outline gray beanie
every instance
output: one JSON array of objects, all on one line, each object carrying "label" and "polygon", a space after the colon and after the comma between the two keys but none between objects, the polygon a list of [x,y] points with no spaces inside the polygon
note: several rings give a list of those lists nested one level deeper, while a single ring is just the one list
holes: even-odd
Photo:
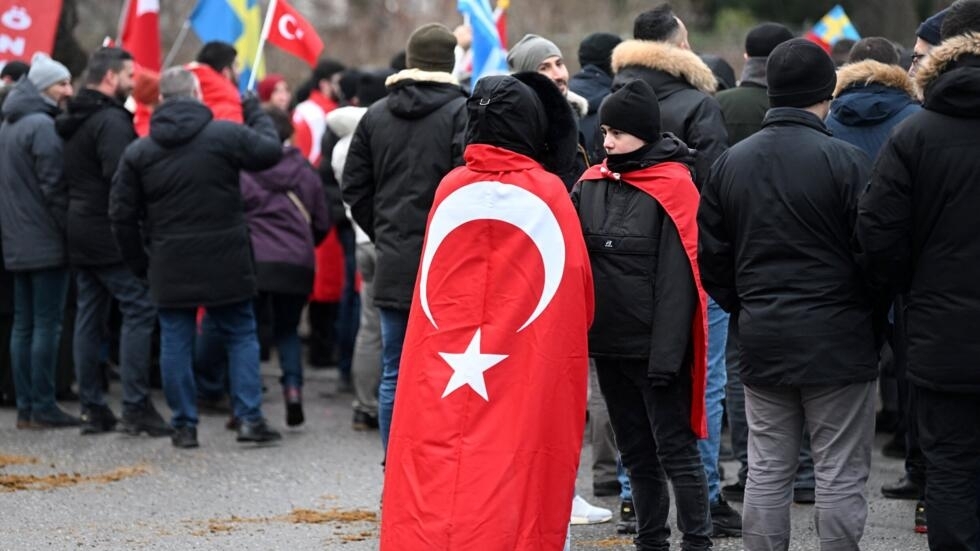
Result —
[{"label": "gray beanie", "polygon": [[507,63],[512,72],[532,72],[537,71],[538,67],[544,60],[554,56],[562,57],[561,50],[551,41],[534,34],[527,34],[518,42],[511,47],[507,56]]},{"label": "gray beanie", "polygon": [[71,73],[64,65],[52,59],[46,54],[39,52],[33,56],[30,69],[28,73],[28,78],[40,92],[55,84],[62,81],[71,79]]}]

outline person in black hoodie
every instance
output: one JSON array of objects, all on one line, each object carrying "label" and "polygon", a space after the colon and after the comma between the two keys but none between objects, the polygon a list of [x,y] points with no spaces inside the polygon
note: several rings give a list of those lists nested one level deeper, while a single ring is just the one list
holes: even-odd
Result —
[{"label": "person in black hoodie", "polygon": [[663,549],[668,544],[668,479],[673,485],[684,549],[710,549],[712,528],[706,480],[696,440],[707,433],[704,400],[707,353],[706,297],[698,282],[696,254],[698,193],[691,178],[692,153],[676,136],[661,133],[657,98],[650,86],[641,80],[633,80],[605,99],[599,113],[607,156],[604,164],[588,170],[572,191],[572,200],[579,214],[591,262],[595,287],[596,314],[589,334],[589,346],[624,465],[629,471],[637,528],[636,549],[643,550]]},{"label": "person in black hoodie", "polygon": [[258,344],[252,300],[256,292],[256,275],[239,185],[239,170],[266,170],[280,160],[282,151],[277,132],[255,96],[249,95],[241,102],[247,126],[224,121],[213,121],[211,112],[201,101],[200,87],[195,76],[184,68],[172,68],[163,73],[160,83],[162,104],[153,112],[149,136],[132,143],[125,152],[113,180],[109,209],[112,229],[123,259],[138,278],[148,278],[152,300],[158,306],[161,329],[161,366],[165,394],[173,416],[173,444],[179,448],[196,447],[197,408],[192,363],[192,348],[197,307],[204,306],[226,342],[235,417],[240,420],[237,441],[266,442],[281,438],[262,418]]},{"label": "person in black hoodie", "polygon": [[915,78],[924,98],[923,109],[898,125],[882,148],[865,195],[860,199],[855,235],[861,251],[866,256],[872,281],[892,294],[903,293],[907,348],[906,378],[910,381],[917,412],[918,437],[926,462],[925,498],[931,549],[974,549],[979,532],[977,486],[980,468],[980,372],[975,361],[980,352],[974,329],[980,321],[980,244],[977,240],[977,210],[980,206],[980,190],[976,186],[980,167],[980,149],[976,140],[980,126],[980,1],[956,2],[947,12],[941,28],[943,41],[919,67]]},{"label": "person in black hoodie", "polygon": [[579,120],[579,131],[584,141],[584,146],[590,160],[597,160],[605,157],[598,131],[598,111],[602,101],[610,94],[613,80],[611,62],[612,51],[622,40],[619,36],[611,33],[597,32],[586,36],[579,45],[578,54],[581,70],[570,78],[568,85],[569,90],[585,98],[588,102],[588,113]]},{"label": "person in black hoodie", "polygon": [[737,319],[732,325],[739,342],[739,364],[749,428],[748,447],[749,472],[744,497],[742,536],[747,549],[788,549],[790,533],[790,507],[804,426],[809,431],[815,467],[817,530],[822,544],[857,550],[868,512],[864,490],[869,474],[874,431],[874,394],[878,359],[873,321],[873,301],[850,246],[858,195],[869,175],[870,159],[856,147],[831,137],[823,122],[836,81],[834,63],[820,47],[805,39],[793,39],[776,46],[767,60],[768,93],[772,107],[764,118],[762,130],[733,146],[715,163],[703,189],[698,216],[700,231],[699,256],[703,286],[719,305]]},{"label": "person in black hoodie", "polygon": [[343,199],[350,207],[352,218],[376,245],[375,303],[378,307],[381,321],[383,374],[379,390],[379,425],[383,447],[387,444],[402,347],[421,253],[426,222],[436,188],[444,175],[463,162],[462,154],[466,124],[466,94],[452,75],[456,38],[446,26],[434,23],[421,26],[412,33],[407,44],[408,68],[386,79],[389,95],[373,104],[360,121],[351,141],[341,182]]},{"label": "person in black hoodie", "polygon": [[122,105],[132,90],[133,62],[130,54],[118,48],[101,48],[90,56],[85,79],[85,87],[69,100],[66,112],[57,118],[56,127],[64,142],[65,183],[69,194],[67,232],[69,262],[73,266],[77,285],[77,312],[74,330],[73,348],[82,412],[82,435],[112,431],[118,421],[103,397],[99,357],[106,321],[113,299],[118,301],[122,316],[120,339],[120,362],[123,396],[123,425],[129,434],[146,432],[152,436],[170,435],[171,430],[154,408],[149,396],[152,339],[156,321],[156,310],[150,301],[148,287],[127,268],[112,236],[108,214],[111,181],[124,150],[136,137],[131,115]]}]

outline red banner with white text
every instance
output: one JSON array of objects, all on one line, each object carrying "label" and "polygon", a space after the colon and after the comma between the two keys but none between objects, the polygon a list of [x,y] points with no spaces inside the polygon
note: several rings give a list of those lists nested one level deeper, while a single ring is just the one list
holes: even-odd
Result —
[{"label": "red banner with white text", "polygon": [[35,52],[51,53],[54,45],[55,37],[63,0],[0,0],[0,63],[15,60],[21,60],[28,63]]}]

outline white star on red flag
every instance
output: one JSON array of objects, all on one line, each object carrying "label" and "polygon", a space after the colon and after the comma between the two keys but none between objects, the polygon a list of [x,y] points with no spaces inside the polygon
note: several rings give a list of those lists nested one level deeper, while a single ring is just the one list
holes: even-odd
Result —
[{"label": "white star on red flag", "polygon": [[483,373],[508,357],[507,355],[489,354],[480,353],[481,343],[481,330],[477,329],[466,350],[460,354],[455,354],[439,352],[439,354],[454,371],[441,398],[445,398],[464,385],[468,386],[485,400],[489,401]]}]

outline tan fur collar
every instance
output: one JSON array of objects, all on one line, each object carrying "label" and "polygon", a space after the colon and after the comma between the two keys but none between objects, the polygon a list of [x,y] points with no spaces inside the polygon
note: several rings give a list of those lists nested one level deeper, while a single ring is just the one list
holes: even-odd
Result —
[{"label": "tan fur collar", "polygon": [[837,76],[837,85],[833,97],[838,97],[845,89],[855,86],[863,86],[873,84],[877,84],[902,90],[910,96],[915,98],[915,90],[912,80],[904,69],[896,65],[889,65],[871,59],[845,65],[839,69]]},{"label": "tan fur collar", "polygon": [[391,87],[398,83],[409,80],[417,82],[426,82],[448,84],[459,85],[458,79],[449,73],[442,72],[424,71],[417,69],[405,69],[387,78],[385,83],[386,87]]},{"label": "tan fur collar", "polygon": [[962,56],[967,54],[980,55],[980,33],[974,32],[948,39],[932,50],[924,60],[923,65],[916,74],[915,81],[920,94],[941,74],[945,72],[950,63]]},{"label": "tan fur collar", "polygon": [[640,40],[628,40],[619,44],[614,50],[612,56],[612,70],[617,73],[626,66],[637,65],[665,72],[675,77],[683,79],[691,85],[704,93],[713,94],[717,87],[717,80],[709,67],[694,53],[666,43]]}]

